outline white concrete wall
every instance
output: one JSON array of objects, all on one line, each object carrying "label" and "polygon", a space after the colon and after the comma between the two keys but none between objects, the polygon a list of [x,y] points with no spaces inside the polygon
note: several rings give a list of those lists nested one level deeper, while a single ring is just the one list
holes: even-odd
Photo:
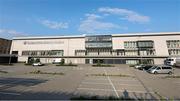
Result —
[{"label": "white concrete wall", "polygon": [[[85,38],[83,37],[81,38],[68,38],[50,39],[43,39],[29,40],[31,39],[25,40],[13,40],[12,42],[11,51],[16,51],[20,52],[18,54],[19,56],[18,61],[26,61],[28,57],[22,56],[21,57],[23,49],[24,50],[64,50],[64,56],[74,56],[75,54],[75,50],[85,50]],[[112,37],[113,49],[124,49],[124,41],[130,41],[147,40],[152,40],[154,41],[154,45],[156,52],[156,56],[168,56],[168,51],[166,43],[166,40],[180,40],[180,35],[176,35],[171,36],[149,36],[131,37],[127,36],[119,37]],[[29,42],[62,42],[58,44],[26,44]],[[65,60],[68,62],[67,60],[71,61],[74,63],[85,63],[85,59],[74,59],[76,58],[72,59],[73,58]],[[42,60],[45,61],[51,61],[52,59],[48,60]],[[159,61],[158,59],[157,62]],[[161,59],[160,61],[162,61]]]},{"label": "white concrete wall", "polygon": [[[76,38],[72,39],[47,39],[31,40],[13,40],[13,45],[11,47],[11,51],[16,51],[20,52],[17,54],[20,56],[22,55],[22,51],[27,50],[64,50],[64,56],[74,56],[75,54],[75,50],[85,50],[85,39],[83,38]],[[63,42],[58,44],[57,43],[55,44],[24,44],[27,42]]]},{"label": "white concrete wall", "polygon": [[164,60],[166,59],[161,58],[163,59],[158,58],[156,59],[154,59],[154,64],[164,64]]},{"label": "white concrete wall", "polygon": [[112,43],[113,41],[113,49],[124,49],[124,41],[135,41],[142,40],[140,41],[147,40],[152,40],[154,41],[154,45],[156,52],[156,56],[166,56],[170,55],[168,53],[168,49],[166,44],[166,40],[180,40],[180,35],[175,35],[177,36],[173,35],[175,36],[149,36],[133,37],[115,37],[111,38],[113,39]]}]

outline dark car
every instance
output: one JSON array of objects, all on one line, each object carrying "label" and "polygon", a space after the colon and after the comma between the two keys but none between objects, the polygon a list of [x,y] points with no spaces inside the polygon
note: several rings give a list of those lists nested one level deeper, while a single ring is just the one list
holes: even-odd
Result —
[{"label": "dark car", "polygon": [[146,71],[152,67],[154,65],[145,65],[137,69],[141,70],[145,70]]}]

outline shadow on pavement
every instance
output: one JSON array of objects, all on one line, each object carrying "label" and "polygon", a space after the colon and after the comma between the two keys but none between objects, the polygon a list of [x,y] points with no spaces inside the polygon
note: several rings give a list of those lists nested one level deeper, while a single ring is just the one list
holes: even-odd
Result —
[{"label": "shadow on pavement", "polygon": [[[148,94],[132,92],[134,93],[130,93],[134,95],[133,99],[132,97],[131,99],[130,94],[126,88],[122,93],[122,95],[118,98],[114,96],[107,96],[91,95],[87,93],[93,93],[91,92],[83,93],[83,94],[76,91],[72,92],[60,91],[62,90],[56,91],[39,91],[27,90],[21,91],[17,89],[16,91],[8,89],[9,88],[19,86],[24,86],[28,88],[29,87],[37,85],[43,83],[47,82],[47,80],[40,79],[22,78],[0,78],[0,100],[71,100],[69,99],[74,100],[151,100],[159,100],[154,97],[155,96],[151,96]],[[173,99],[177,99],[179,98],[175,98]],[[150,97],[147,97],[148,96]]]}]

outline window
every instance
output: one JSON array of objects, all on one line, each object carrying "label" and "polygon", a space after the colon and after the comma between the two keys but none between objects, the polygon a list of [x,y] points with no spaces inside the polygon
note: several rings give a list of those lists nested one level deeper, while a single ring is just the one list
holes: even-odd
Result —
[{"label": "window", "polygon": [[157,70],[160,70],[162,68],[158,67],[157,66]]},{"label": "window", "polygon": [[136,41],[125,41],[124,44],[124,48],[136,48],[137,46]]},{"label": "window", "polygon": [[138,41],[137,44],[138,44],[138,48],[153,48],[154,46],[153,45],[153,41]]},{"label": "window", "polygon": [[162,67],[162,69],[173,69],[170,67]]},{"label": "window", "polygon": [[180,40],[167,40],[166,43],[168,48],[180,48]]},{"label": "window", "polygon": [[12,54],[18,55],[18,51],[12,51]]},{"label": "window", "polygon": [[34,56],[63,56],[64,53],[63,50],[45,50],[41,51],[22,51],[22,55],[25,56],[29,56],[27,55]]}]

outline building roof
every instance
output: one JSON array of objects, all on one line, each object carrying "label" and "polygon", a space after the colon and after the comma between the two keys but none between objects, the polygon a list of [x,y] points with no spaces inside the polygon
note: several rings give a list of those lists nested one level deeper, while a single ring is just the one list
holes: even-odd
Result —
[{"label": "building roof", "polygon": [[[115,34],[108,34],[113,36],[111,37],[126,37],[141,36],[163,36],[176,35],[180,35],[180,32],[158,32],[160,33],[156,32],[158,33],[129,33]],[[31,37],[14,37],[13,40],[19,40],[30,39],[28,40],[35,39],[59,39],[63,38],[61,39],[70,38],[83,38],[87,35],[84,34],[83,35],[79,35],[69,36],[45,36]],[[97,34],[100,35],[104,35],[102,34]],[[92,35],[88,35],[86,36],[90,36]],[[105,35],[107,35],[106,33]],[[92,36],[94,36],[93,34]]]}]

